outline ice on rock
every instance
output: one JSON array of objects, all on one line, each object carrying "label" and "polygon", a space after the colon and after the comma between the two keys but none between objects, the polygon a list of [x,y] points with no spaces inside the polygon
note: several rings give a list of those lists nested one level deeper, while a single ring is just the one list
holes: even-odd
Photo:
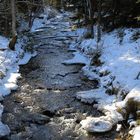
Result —
[{"label": "ice on rock", "polygon": [[115,99],[115,96],[113,95],[111,96],[105,93],[105,89],[103,88],[97,88],[99,89],[95,89],[86,91],[81,91],[76,94],[76,97],[82,101],[82,102],[91,103],[95,102],[96,100],[97,104],[104,106],[105,105],[112,104]]},{"label": "ice on rock", "polygon": [[84,120],[80,122],[82,126],[82,129],[83,127],[86,131],[91,132],[99,133],[100,132],[106,132],[111,130],[113,126],[112,123],[107,120],[105,116],[103,116],[98,118],[94,117],[87,117],[86,120]]},{"label": "ice on rock", "polygon": [[74,53],[74,57],[72,59],[64,61],[63,64],[69,65],[78,64],[87,65],[85,64],[90,64],[90,62],[89,58],[83,55],[79,52],[74,52],[73,55]]}]

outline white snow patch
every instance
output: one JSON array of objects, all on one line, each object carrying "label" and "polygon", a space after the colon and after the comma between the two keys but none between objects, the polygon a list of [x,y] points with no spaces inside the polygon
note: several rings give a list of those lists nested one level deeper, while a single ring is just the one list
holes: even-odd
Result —
[{"label": "white snow patch", "polygon": [[92,67],[88,65],[84,66],[82,69],[83,75],[84,75],[90,80],[96,80],[94,79],[98,80],[99,79],[99,75],[94,71],[96,71],[95,67]]},{"label": "white snow patch", "polygon": [[97,103],[98,105],[103,106],[110,104],[112,104],[114,102],[115,98],[115,96],[113,95],[108,95],[105,93],[105,89],[103,88],[97,88],[99,89],[95,89],[86,91],[81,91],[76,94],[78,96],[75,96],[83,102],[90,103],[98,102]]},{"label": "white snow patch", "polygon": [[18,62],[19,65],[23,65],[28,63],[31,58],[37,55],[37,53],[36,52],[32,54],[33,53],[28,52],[27,51],[24,55],[23,59],[20,59]]},{"label": "white snow patch", "polygon": [[[44,25],[50,23],[51,20],[55,18],[59,18],[57,19],[62,18],[62,15],[56,15],[59,13],[57,11],[50,7],[45,7],[44,9],[44,13],[40,14],[40,18],[35,18],[35,19],[32,26],[31,31],[32,32],[40,31],[43,30],[39,28],[44,27]],[[54,26],[51,27],[56,28]]]},{"label": "white snow patch", "polygon": [[63,63],[68,65],[75,64],[84,64],[85,65],[90,63],[89,58],[88,58],[80,53],[81,52],[74,52],[73,55],[74,53],[74,57],[72,59],[64,61]]},{"label": "white snow patch", "polygon": [[95,53],[97,49],[97,44],[95,40],[91,39],[85,39],[87,40],[83,40],[79,47],[82,51],[83,53],[84,51],[84,54],[90,55]]},{"label": "white snow patch", "polygon": [[[140,83],[139,79],[136,79],[137,76],[140,71],[139,66],[140,68],[140,56],[139,54],[140,50],[139,46],[140,42],[140,39],[134,42],[130,41],[130,36],[135,32],[131,32],[131,30],[127,29],[126,28],[124,38],[121,44],[119,42],[119,38],[115,36],[115,32],[112,32],[114,33],[107,35],[106,33],[103,37],[104,43],[103,49],[104,48],[102,52],[101,61],[104,62],[104,63],[101,68],[101,69],[105,67],[106,70],[110,72],[112,76],[115,76],[115,79],[113,84],[117,87],[118,85],[124,89],[126,90],[130,90],[134,88],[135,86],[140,84]],[[119,83],[121,84],[118,84]]]},{"label": "white snow patch", "polygon": [[33,23],[33,25],[31,29],[31,33],[32,32],[38,31],[38,28],[44,27],[44,23],[43,25],[44,20],[42,19],[36,18]]},{"label": "white snow patch", "polygon": [[2,36],[0,36],[0,49],[7,49],[9,40],[6,38]]}]

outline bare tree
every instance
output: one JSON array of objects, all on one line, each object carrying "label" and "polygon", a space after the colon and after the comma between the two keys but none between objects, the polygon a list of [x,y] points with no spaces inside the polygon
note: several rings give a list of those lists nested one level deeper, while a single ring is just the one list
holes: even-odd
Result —
[{"label": "bare tree", "polygon": [[97,43],[99,43],[101,39],[101,0],[98,0],[98,11],[97,24]]},{"label": "bare tree", "polygon": [[84,7],[85,21],[86,24],[90,25],[90,33],[92,38],[94,38],[94,30],[93,26],[94,22],[93,23],[94,12],[93,3],[94,5],[94,0],[84,0],[83,3]]},{"label": "bare tree", "polygon": [[15,46],[17,39],[16,25],[16,11],[15,4],[15,0],[11,0],[11,8],[12,22],[12,38],[9,44],[9,47],[11,50],[15,50]]},{"label": "bare tree", "polygon": [[15,0],[11,0],[11,7],[12,21],[12,34],[14,37],[17,33],[16,32],[16,11],[15,4]]},{"label": "bare tree", "polygon": [[64,0],[61,0],[61,9],[64,9]]}]

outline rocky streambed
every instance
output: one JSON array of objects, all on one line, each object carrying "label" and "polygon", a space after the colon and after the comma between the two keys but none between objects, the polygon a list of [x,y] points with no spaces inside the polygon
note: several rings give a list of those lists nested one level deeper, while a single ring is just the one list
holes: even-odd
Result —
[{"label": "rocky streambed", "polygon": [[80,140],[114,140],[117,134],[112,130],[111,132],[102,134],[88,134],[81,128],[80,121],[84,119],[88,116],[94,116],[98,117],[102,114],[91,106],[92,105],[82,103],[75,98],[78,91],[88,90],[91,89],[96,88],[97,84],[93,81],[88,81],[90,80],[84,78],[81,72],[82,64],[70,65],[64,65],[63,63],[64,61],[73,57],[71,52],[68,49],[69,44],[76,39],[76,36],[68,36],[70,26],[67,24],[69,20],[69,16],[62,16],[59,20],[55,19],[53,20],[43,28],[36,32],[32,33],[32,39],[37,47],[37,56],[31,59],[27,65],[21,66],[20,70],[22,78],[19,81],[19,88],[10,95],[6,97],[3,103],[5,107],[2,119],[4,123],[10,127],[11,131],[10,135],[3,138],[3,139],[14,140]]}]

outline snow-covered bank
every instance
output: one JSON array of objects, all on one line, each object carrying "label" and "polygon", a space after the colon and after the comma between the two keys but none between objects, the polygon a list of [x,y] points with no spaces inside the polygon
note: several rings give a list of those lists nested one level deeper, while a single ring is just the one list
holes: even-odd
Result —
[{"label": "snow-covered bank", "polygon": [[[74,32],[80,36],[76,43],[73,43],[70,47],[71,50],[75,50],[78,52],[73,54],[76,55],[79,51],[81,55],[82,55],[88,59],[88,61],[83,60],[83,63],[87,65],[83,67],[82,71],[89,79],[93,80],[95,79],[99,81],[99,89],[94,89],[89,91],[85,91],[77,93],[77,98],[84,102],[92,103],[96,102],[97,103],[94,107],[106,114],[99,119],[95,118],[90,118],[90,117],[85,120],[81,121],[82,126],[88,131],[93,132],[101,131],[100,132],[109,130],[116,124],[124,119],[129,119],[123,116],[128,116],[132,114],[134,115],[139,109],[140,100],[135,101],[135,96],[138,100],[140,96],[140,55],[140,29],[132,29],[124,28],[122,29],[118,29],[112,32],[103,34],[101,42],[97,46],[96,39],[84,39],[85,33],[80,34],[76,31]],[[67,60],[68,64],[73,64],[78,62],[77,56],[73,56],[75,57],[71,60]],[[96,58],[101,63],[98,65],[96,65],[95,60]],[[134,140],[137,136],[136,135],[139,129],[134,132]],[[127,108],[130,107],[129,102],[131,102],[132,110],[128,110]],[[109,94],[114,94],[114,97],[112,99],[112,95]],[[136,96],[135,92],[137,90],[137,96]],[[85,62],[90,61],[90,64]],[[139,119],[138,115],[136,116],[138,120]],[[129,95],[133,96],[129,98]],[[109,99],[109,103],[104,101],[108,101]],[[104,130],[99,131],[103,128]],[[124,99],[125,95],[127,97]],[[130,101],[134,98],[132,102]],[[97,54],[99,54],[97,58]],[[125,111],[125,115],[123,114]]]},{"label": "snow-covered bank", "polygon": [[[20,77],[19,69],[19,65],[24,64],[26,64],[34,54],[32,54],[29,52],[25,52],[24,48],[28,40],[27,37],[23,36],[20,40],[19,38],[15,47],[15,51],[13,51],[8,48],[9,41],[10,40],[2,36],[0,36],[0,100],[2,101],[4,96],[5,96],[11,93],[12,90],[16,90],[18,88],[17,81],[21,76]],[[4,136],[9,134],[10,132],[10,130],[7,125],[4,124],[0,121],[0,136]],[[4,108],[2,104],[0,104],[0,120],[2,115],[3,109]]]},{"label": "snow-covered bank", "polygon": [[[99,50],[101,53],[100,61],[103,63],[102,65],[97,67],[95,66],[88,66],[90,67],[90,71],[88,72],[93,72],[95,68],[99,71],[95,73],[99,76],[100,76],[101,73],[109,73],[105,75],[107,76],[100,77],[100,82],[102,86],[107,86],[114,76],[113,85],[116,87],[130,91],[132,89],[137,85],[139,85],[139,77],[137,78],[138,75],[140,71],[139,69],[140,59],[140,54],[139,56],[140,50],[140,39],[135,40],[134,42],[133,37],[137,34],[138,30],[140,33],[140,29],[122,29],[124,35],[121,39],[118,34],[119,34],[120,30],[116,30],[112,32],[103,34],[101,44],[100,42]],[[91,62],[97,50],[97,45],[96,40],[92,39],[84,39],[81,41],[80,39],[79,43],[74,44],[73,47],[82,52],[84,56],[86,55],[90,60]],[[88,70],[87,66],[83,68],[84,71]],[[77,55],[79,53],[74,53],[74,55],[76,54]],[[78,57],[76,56],[75,55],[74,59]],[[82,63],[85,63],[85,59],[84,62]]]}]

